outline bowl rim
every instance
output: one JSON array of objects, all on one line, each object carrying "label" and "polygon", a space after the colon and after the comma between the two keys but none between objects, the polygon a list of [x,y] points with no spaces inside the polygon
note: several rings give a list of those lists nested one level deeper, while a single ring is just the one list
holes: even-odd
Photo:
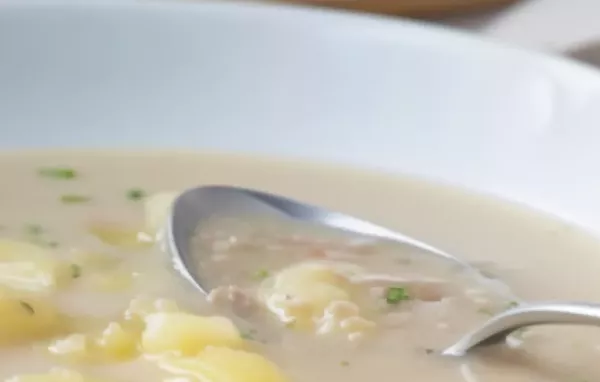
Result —
[{"label": "bowl rim", "polygon": [[457,44],[461,44],[477,48],[481,54],[492,51],[509,54],[521,59],[530,60],[540,60],[575,71],[600,81],[600,71],[592,65],[555,52],[538,50],[520,46],[495,38],[425,20],[398,16],[356,12],[351,10],[326,8],[294,3],[279,3],[238,0],[175,0],[168,2],[157,0],[90,0],[86,2],[75,0],[4,0],[0,12],[12,11],[27,12],[58,10],[67,11],[74,10],[90,12],[97,11],[170,12],[191,12],[204,10],[230,12],[242,12],[254,16],[261,14],[272,16],[294,16],[301,19],[322,22],[351,23],[358,27],[380,26],[390,29],[402,29],[414,31],[426,36],[449,38]]}]

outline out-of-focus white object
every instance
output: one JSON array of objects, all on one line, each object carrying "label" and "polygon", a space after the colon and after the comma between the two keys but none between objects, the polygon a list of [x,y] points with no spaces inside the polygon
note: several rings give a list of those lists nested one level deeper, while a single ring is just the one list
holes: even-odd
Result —
[{"label": "out-of-focus white object", "polygon": [[445,21],[450,25],[478,32],[490,37],[531,48],[546,50],[564,51],[589,41],[600,38],[600,24],[598,20],[600,13],[600,1],[596,0],[525,0],[504,9],[475,16],[457,17]]},{"label": "out-of-focus white object", "polygon": [[591,68],[573,62],[492,43],[470,36],[407,21],[225,1],[205,2],[152,1],[151,5],[134,6],[115,0],[106,6],[52,7],[22,5],[24,0],[12,0],[9,6],[0,6],[0,148],[134,148],[193,149],[294,157],[416,174],[521,202],[570,220],[594,232],[600,232],[600,179],[597,175],[600,108],[600,74]]},{"label": "out-of-focus white object", "polygon": [[600,39],[589,43],[574,47],[566,52],[570,57],[577,59],[586,63],[592,65],[596,66],[600,68]]},{"label": "out-of-focus white object", "polygon": [[[457,16],[442,20],[441,23],[482,34],[495,39],[534,49],[564,51],[600,37],[600,25],[597,21],[600,14],[600,0],[522,0],[513,5],[496,10],[473,15]],[[61,3],[85,4],[114,2],[114,0],[62,0]],[[122,3],[164,2],[168,3],[174,0],[121,0]],[[20,4],[29,3],[39,4],[54,2],[54,0],[18,0]],[[0,6],[6,3],[15,3],[15,0],[0,0]]]}]

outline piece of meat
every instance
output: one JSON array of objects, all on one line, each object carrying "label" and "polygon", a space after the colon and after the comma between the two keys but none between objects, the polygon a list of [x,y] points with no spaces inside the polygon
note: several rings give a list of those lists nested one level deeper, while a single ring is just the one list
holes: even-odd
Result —
[{"label": "piece of meat", "polygon": [[253,314],[258,310],[259,302],[246,291],[235,285],[231,285],[227,286],[221,286],[214,289],[208,294],[207,299],[209,302],[217,306],[229,308],[233,313],[242,317],[247,317]]}]

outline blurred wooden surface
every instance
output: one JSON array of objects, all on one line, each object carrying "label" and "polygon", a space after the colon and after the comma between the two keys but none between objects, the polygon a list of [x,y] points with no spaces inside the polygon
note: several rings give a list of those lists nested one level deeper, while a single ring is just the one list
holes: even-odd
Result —
[{"label": "blurred wooden surface", "polygon": [[292,3],[343,9],[374,13],[420,17],[431,17],[442,16],[450,14],[459,14],[463,12],[468,12],[479,11],[510,4],[519,0],[271,0],[271,1],[283,3]]}]

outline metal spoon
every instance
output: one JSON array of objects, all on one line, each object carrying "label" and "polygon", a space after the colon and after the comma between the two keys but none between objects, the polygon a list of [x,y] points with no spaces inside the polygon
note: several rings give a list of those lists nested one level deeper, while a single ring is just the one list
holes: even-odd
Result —
[{"label": "metal spoon", "polygon": [[556,324],[600,326],[600,305],[596,304],[559,302],[528,304],[511,309],[493,317],[481,326],[461,338],[458,342],[444,350],[441,354],[451,356],[462,356],[475,347],[497,344],[504,342],[507,337],[518,329],[539,325]]},{"label": "metal spoon", "polygon": [[[174,202],[166,231],[166,241],[167,249],[173,257],[175,268],[200,291],[207,293],[208,289],[193,270],[197,269],[190,251],[191,238],[209,219],[218,217],[253,216],[267,217],[265,216],[282,217],[337,229],[363,236],[392,240],[439,257],[458,265],[464,270],[480,277],[484,281],[492,282],[467,263],[447,253],[414,239],[368,222],[341,213],[328,211],[322,208],[303,203],[287,198],[259,191],[229,186],[202,186],[184,191]],[[461,338],[458,342],[440,353],[444,355],[460,356],[474,348],[502,342],[514,331],[527,326],[550,324],[600,325],[600,305],[569,303],[540,303],[519,306],[493,317],[482,326]]]}]

